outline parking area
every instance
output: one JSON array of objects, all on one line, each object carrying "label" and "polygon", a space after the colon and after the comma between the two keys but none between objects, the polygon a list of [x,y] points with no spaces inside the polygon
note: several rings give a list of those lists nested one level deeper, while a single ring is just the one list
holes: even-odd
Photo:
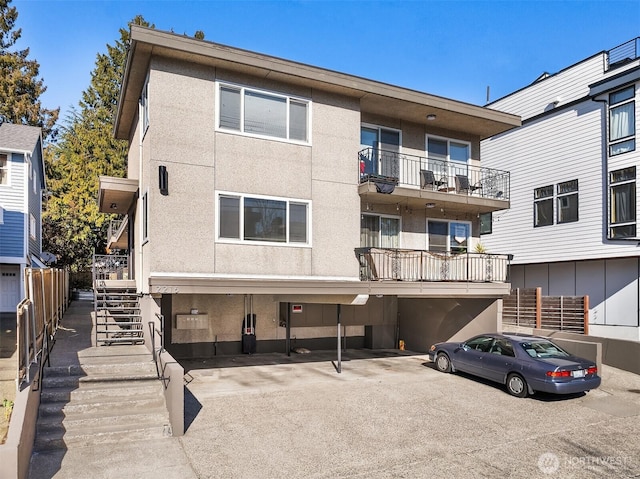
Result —
[{"label": "parking area", "polygon": [[538,478],[640,477],[640,376],[604,366],[600,389],[567,398],[543,395],[519,400],[507,394],[501,386],[460,374],[444,374],[436,371],[426,355],[387,351],[370,352],[345,351],[341,375],[334,368],[335,351],[288,357],[284,355],[259,355],[186,363],[186,422],[188,429],[180,441],[196,476],[203,478],[285,478],[360,478],[439,477],[474,478],[534,477]]}]

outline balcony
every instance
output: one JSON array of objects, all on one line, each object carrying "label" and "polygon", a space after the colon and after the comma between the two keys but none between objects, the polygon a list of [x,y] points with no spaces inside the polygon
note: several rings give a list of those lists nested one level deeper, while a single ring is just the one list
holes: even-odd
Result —
[{"label": "balcony", "polygon": [[607,70],[623,66],[639,58],[640,56],[640,37],[637,37],[614,48],[606,52],[606,63]]},{"label": "balcony", "polygon": [[110,249],[117,249],[124,250],[128,249],[128,215],[125,215],[124,219],[114,220],[110,220],[107,232],[107,247]]},{"label": "balcony", "polygon": [[396,185],[400,187],[418,189],[435,192],[460,195],[499,200],[508,202],[510,195],[510,172],[457,162],[416,156],[390,151],[371,148],[365,148],[358,153],[358,158],[360,170],[360,183],[367,183],[371,182],[386,186],[390,188],[378,187],[378,192],[390,192]]},{"label": "balcony", "polygon": [[508,279],[508,268],[512,255],[501,254],[469,253],[450,254],[452,253],[417,250],[381,248],[357,248],[355,252],[360,264],[360,281],[447,282],[487,282],[506,283]]}]

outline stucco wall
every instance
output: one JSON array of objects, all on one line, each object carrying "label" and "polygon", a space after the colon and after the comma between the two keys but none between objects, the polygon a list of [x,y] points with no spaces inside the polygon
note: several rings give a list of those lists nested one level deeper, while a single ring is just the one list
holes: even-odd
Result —
[{"label": "stucco wall", "polygon": [[443,299],[399,299],[398,304],[399,318],[399,338],[404,340],[407,349],[420,352],[427,352],[433,343],[445,341],[463,341],[477,334],[498,331],[500,326],[501,308],[502,300],[492,299]]}]

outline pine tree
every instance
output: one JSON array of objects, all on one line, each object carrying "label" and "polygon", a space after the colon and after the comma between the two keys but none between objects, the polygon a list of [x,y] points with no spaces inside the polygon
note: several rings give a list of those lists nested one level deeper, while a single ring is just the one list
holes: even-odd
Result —
[{"label": "pine tree", "polygon": [[[113,130],[129,40],[129,30],[120,29],[120,39],[113,45],[107,45],[107,52],[98,54],[88,90],[83,92],[77,108],[72,111],[66,120],[57,144],[49,146],[45,153],[49,196],[43,218],[44,249],[57,255],[60,264],[69,265],[75,271],[85,270],[91,264],[93,252],[104,255],[105,251],[108,223],[115,216],[99,213],[97,202],[99,175],[126,177],[127,141],[114,139]],[[141,16],[137,16],[131,22],[139,25],[150,26]]]},{"label": "pine tree", "polygon": [[30,49],[16,50],[12,49],[21,36],[21,29],[15,29],[18,13],[16,7],[10,7],[11,0],[0,0],[0,123],[5,122],[42,127],[44,139],[54,139],[56,135],[55,125],[59,114],[59,109],[52,110],[44,108],[39,98],[46,90],[43,80],[39,76],[39,65],[37,61],[28,59]]}]

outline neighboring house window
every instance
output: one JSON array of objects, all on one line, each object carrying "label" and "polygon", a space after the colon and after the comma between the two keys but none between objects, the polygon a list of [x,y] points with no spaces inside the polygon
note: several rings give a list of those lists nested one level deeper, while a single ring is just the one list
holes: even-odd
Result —
[{"label": "neighboring house window", "polygon": [[307,100],[235,85],[219,84],[218,128],[225,130],[230,130],[252,135],[278,138],[298,142],[309,143],[310,108],[311,102]]},{"label": "neighboring house window", "polygon": [[302,245],[310,244],[310,202],[303,200],[295,200],[279,198],[254,197],[230,194],[220,194],[218,202],[219,219],[218,236],[222,239],[240,240],[247,242],[267,242]]},{"label": "neighboring house window", "polygon": [[361,163],[360,168],[360,174],[376,174],[398,178],[400,175],[400,168],[399,157],[401,141],[401,131],[373,125],[361,125],[361,149],[368,149],[360,159]]},{"label": "neighboring house window", "polygon": [[578,221],[578,179],[557,184],[557,224],[566,223]]},{"label": "neighboring house window", "polygon": [[148,191],[145,191],[142,197],[142,241],[144,242],[148,241]]},{"label": "neighboring house window", "polygon": [[554,186],[552,185],[534,189],[534,227],[553,225],[553,202]]},{"label": "neighboring house window", "polygon": [[460,253],[467,252],[471,227],[470,223],[466,222],[455,222],[432,220],[428,220],[428,251]]},{"label": "neighboring house window", "polygon": [[362,214],[361,217],[361,247],[399,248],[400,222],[400,217]]},{"label": "neighboring house window", "polygon": [[3,224],[4,224],[4,209],[1,205],[0,207],[0,225]]},{"label": "neighboring house window", "polygon": [[490,212],[488,213],[483,213],[479,215],[480,223],[479,235],[488,234],[492,234],[492,213]]},{"label": "neighboring house window", "polygon": [[142,124],[142,137],[146,132],[149,125],[149,117],[148,94],[148,82],[146,82],[142,91],[140,99],[141,112]]},{"label": "neighboring house window", "polygon": [[635,150],[635,87],[631,86],[622,90],[609,94],[609,155],[612,156]]},{"label": "neighboring house window", "polygon": [[0,185],[9,185],[9,163],[7,154],[0,154]]},{"label": "neighboring house window", "polygon": [[610,190],[610,207],[609,238],[613,239],[626,238],[636,238],[636,167],[629,167],[623,169],[610,172],[609,176]]},{"label": "neighboring house window", "polygon": [[30,237],[35,240],[37,231],[36,230],[37,225],[36,224],[36,219],[34,215],[30,213]]}]

